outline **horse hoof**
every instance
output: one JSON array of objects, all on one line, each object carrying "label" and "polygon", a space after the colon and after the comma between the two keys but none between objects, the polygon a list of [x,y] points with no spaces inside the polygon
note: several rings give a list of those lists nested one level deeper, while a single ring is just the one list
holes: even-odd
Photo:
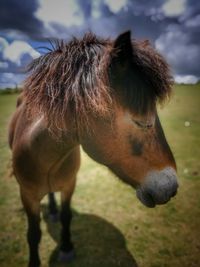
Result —
[{"label": "horse hoof", "polygon": [[57,223],[59,220],[59,214],[57,213],[53,214],[49,214],[49,220],[53,223]]},{"label": "horse hoof", "polygon": [[58,261],[61,262],[72,262],[70,261],[74,260],[75,256],[75,252],[76,251],[72,250],[69,252],[60,251],[58,257]]}]

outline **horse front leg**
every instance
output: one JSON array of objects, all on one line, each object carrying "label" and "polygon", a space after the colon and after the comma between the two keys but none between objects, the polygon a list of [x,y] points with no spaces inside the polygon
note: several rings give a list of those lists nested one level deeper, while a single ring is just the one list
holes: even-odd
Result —
[{"label": "horse front leg", "polygon": [[29,247],[29,262],[28,267],[39,267],[40,265],[40,259],[38,249],[40,240],[41,240],[40,219],[40,200],[34,197],[29,193],[25,191],[21,190],[21,197],[22,201],[27,217],[28,224],[27,235],[27,239]]},{"label": "horse front leg", "polygon": [[72,213],[70,205],[72,193],[73,193],[75,184],[75,178],[71,183],[67,190],[63,190],[61,193],[61,210],[60,214],[61,228],[60,248],[59,257],[59,261],[64,262],[68,262],[74,259],[75,255],[74,247],[72,242],[71,239],[71,231],[70,229],[72,217]]}]

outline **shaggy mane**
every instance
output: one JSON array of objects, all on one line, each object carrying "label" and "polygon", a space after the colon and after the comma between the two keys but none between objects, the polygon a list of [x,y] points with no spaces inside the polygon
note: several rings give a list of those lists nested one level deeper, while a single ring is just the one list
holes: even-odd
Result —
[{"label": "shaggy mane", "polygon": [[[55,49],[36,59],[28,66],[29,75],[25,82],[24,93],[27,108],[31,114],[41,114],[45,116],[50,128],[55,129],[65,129],[66,114],[71,114],[77,121],[81,125],[86,125],[90,114],[97,114],[103,116],[112,112],[112,102],[117,92],[110,81],[109,74],[111,59],[115,52],[113,48],[113,40],[97,38],[94,34],[90,33],[85,35],[82,39],[73,38],[70,42],[66,43],[62,40],[56,42]],[[168,66],[163,58],[145,41],[143,42],[133,41],[133,58],[135,65],[134,69],[138,75],[140,81],[134,80],[135,84],[123,88],[124,104],[129,108],[142,113],[156,101],[161,101],[167,98],[171,92],[172,78],[170,74]],[[127,77],[127,84],[130,84],[129,77]]]}]

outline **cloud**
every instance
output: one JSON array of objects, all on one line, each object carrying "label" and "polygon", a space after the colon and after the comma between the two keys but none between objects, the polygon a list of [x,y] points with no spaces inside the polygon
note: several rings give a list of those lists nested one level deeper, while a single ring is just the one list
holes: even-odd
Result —
[{"label": "cloud", "polygon": [[87,31],[90,30],[99,35],[107,37],[110,36],[114,36],[128,29],[133,29],[135,36],[150,38],[152,40],[159,36],[164,16],[160,10],[163,4],[163,0],[150,0],[147,2],[135,0],[97,0],[93,1],[87,0],[59,0],[55,2],[54,0],[38,0],[38,8],[34,13],[35,17],[43,24],[43,32],[41,36],[50,37],[66,38],[72,35],[80,36]]},{"label": "cloud", "polygon": [[185,23],[186,26],[189,27],[200,27],[200,14],[199,14],[196,16],[191,18],[187,21]]},{"label": "cloud", "polygon": [[15,88],[16,86],[20,86],[23,80],[25,79],[25,75],[21,74],[9,73],[10,72],[6,73],[1,73],[0,78],[0,88],[10,87],[11,88]]},{"label": "cloud", "polygon": [[175,75],[175,82],[179,83],[188,84],[196,84],[198,82],[198,78],[196,76],[192,75]]},{"label": "cloud", "polygon": [[5,38],[0,38],[0,72],[19,72],[21,66],[23,66],[34,57],[38,55],[34,47],[42,46],[41,42],[46,43],[45,38],[58,37],[56,38],[70,39],[72,35],[78,36],[82,36],[86,31],[91,30],[99,36],[115,38],[120,33],[127,30],[131,30],[133,38],[148,39],[157,47],[166,58],[172,67],[174,74],[181,79],[193,76],[200,77],[200,70],[199,66],[200,58],[200,0],[147,0],[116,0],[56,0],[0,0],[0,35]]},{"label": "cloud", "polygon": [[40,56],[41,55],[30,46],[30,45],[23,41],[13,41],[11,44],[6,46],[3,52],[3,58],[6,60],[8,60],[13,63],[19,66],[22,64],[22,59],[26,56],[28,56],[33,59],[34,58],[36,58]]},{"label": "cloud", "polygon": [[157,49],[163,54],[167,57],[168,61],[172,66],[175,74],[182,75],[195,75],[200,78],[200,71],[199,67],[200,57],[200,47],[198,43],[193,43],[193,34],[188,32],[180,27],[176,25],[177,26],[172,26],[168,27],[167,31],[159,36],[155,43]]},{"label": "cloud", "polygon": [[0,37],[0,54],[9,44],[6,39],[5,39],[2,37]]},{"label": "cloud", "polygon": [[7,69],[9,66],[8,62],[0,62],[0,69]]},{"label": "cloud", "polygon": [[186,0],[175,0],[177,1],[172,0],[168,0],[163,4],[162,9],[163,11],[166,16],[178,16],[180,15],[185,11],[186,7]]},{"label": "cloud", "polygon": [[40,35],[40,37],[43,30],[43,25],[41,21],[36,18],[34,14],[38,8],[38,4],[36,0],[5,0],[1,0],[0,3],[0,28],[4,31],[14,30],[15,31],[21,32],[26,35],[35,37]]},{"label": "cloud", "polygon": [[[183,82],[188,83],[189,81],[192,83],[197,81],[200,77],[200,70],[199,66],[200,58],[200,41],[199,37],[200,31],[200,2],[193,0],[191,0],[186,2],[187,1],[177,2],[173,1],[174,4],[182,4],[179,7],[180,14],[176,21],[171,21],[163,30],[160,34],[160,36],[156,39],[155,44],[156,48],[163,54],[165,55],[168,61],[172,67],[177,82]],[[172,0],[169,0],[166,4],[170,2]]]},{"label": "cloud", "polygon": [[24,66],[29,63],[32,59],[37,57],[41,55],[34,49],[28,43],[24,41],[17,41],[19,40],[14,41],[9,44],[5,39],[1,37],[0,40],[0,49],[1,47],[0,54],[1,59],[0,64],[0,72],[5,72],[5,73],[9,72],[13,72],[17,73],[18,72],[22,72]]},{"label": "cloud", "polygon": [[76,1],[72,0],[57,0],[55,5],[55,0],[39,0],[39,7],[35,13],[36,18],[40,20],[46,28],[48,31],[52,32],[53,30],[53,25],[57,24],[66,27],[70,27],[74,25],[79,26],[83,24],[84,23],[83,12],[80,10],[78,5]]},{"label": "cloud", "polygon": [[125,5],[126,7],[127,1],[128,0],[117,0],[119,1],[113,0],[104,0],[104,1],[112,12],[115,13],[119,12]]}]

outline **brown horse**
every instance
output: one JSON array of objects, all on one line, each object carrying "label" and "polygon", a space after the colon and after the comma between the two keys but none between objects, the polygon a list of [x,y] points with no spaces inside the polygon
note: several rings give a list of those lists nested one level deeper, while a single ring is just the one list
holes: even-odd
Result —
[{"label": "brown horse", "polygon": [[75,38],[70,43],[59,42],[54,50],[36,59],[29,68],[30,74],[26,81],[9,129],[9,141],[13,157],[13,170],[20,187],[21,197],[28,219],[28,230],[27,235],[30,252],[29,267],[35,267],[40,265],[38,247],[41,236],[40,225],[40,200],[49,193],[50,205],[49,203],[50,214],[54,215],[57,211],[53,192],[60,191],[62,196],[61,213],[60,217],[62,226],[60,253],[60,260],[68,260],[74,256],[73,246],[70,236],[70,225],[71,219],[70,202],[75,186],[77,173],[80,163],[80,144],[92,159],[106,166],[122,180],[136,189],[137,196],[142,203],[149,207],[168,202],[176,193],[177,189],[176,166],[174,158],[165,138],[156,110],[156,102],[164,100],[170,95],[172,80],[168,67],[164,59],[151,47],[147,41],[139,42],[131,39],[130,32],[122,33],[115,41],[101,39],[90,33],[79,40]]}]

